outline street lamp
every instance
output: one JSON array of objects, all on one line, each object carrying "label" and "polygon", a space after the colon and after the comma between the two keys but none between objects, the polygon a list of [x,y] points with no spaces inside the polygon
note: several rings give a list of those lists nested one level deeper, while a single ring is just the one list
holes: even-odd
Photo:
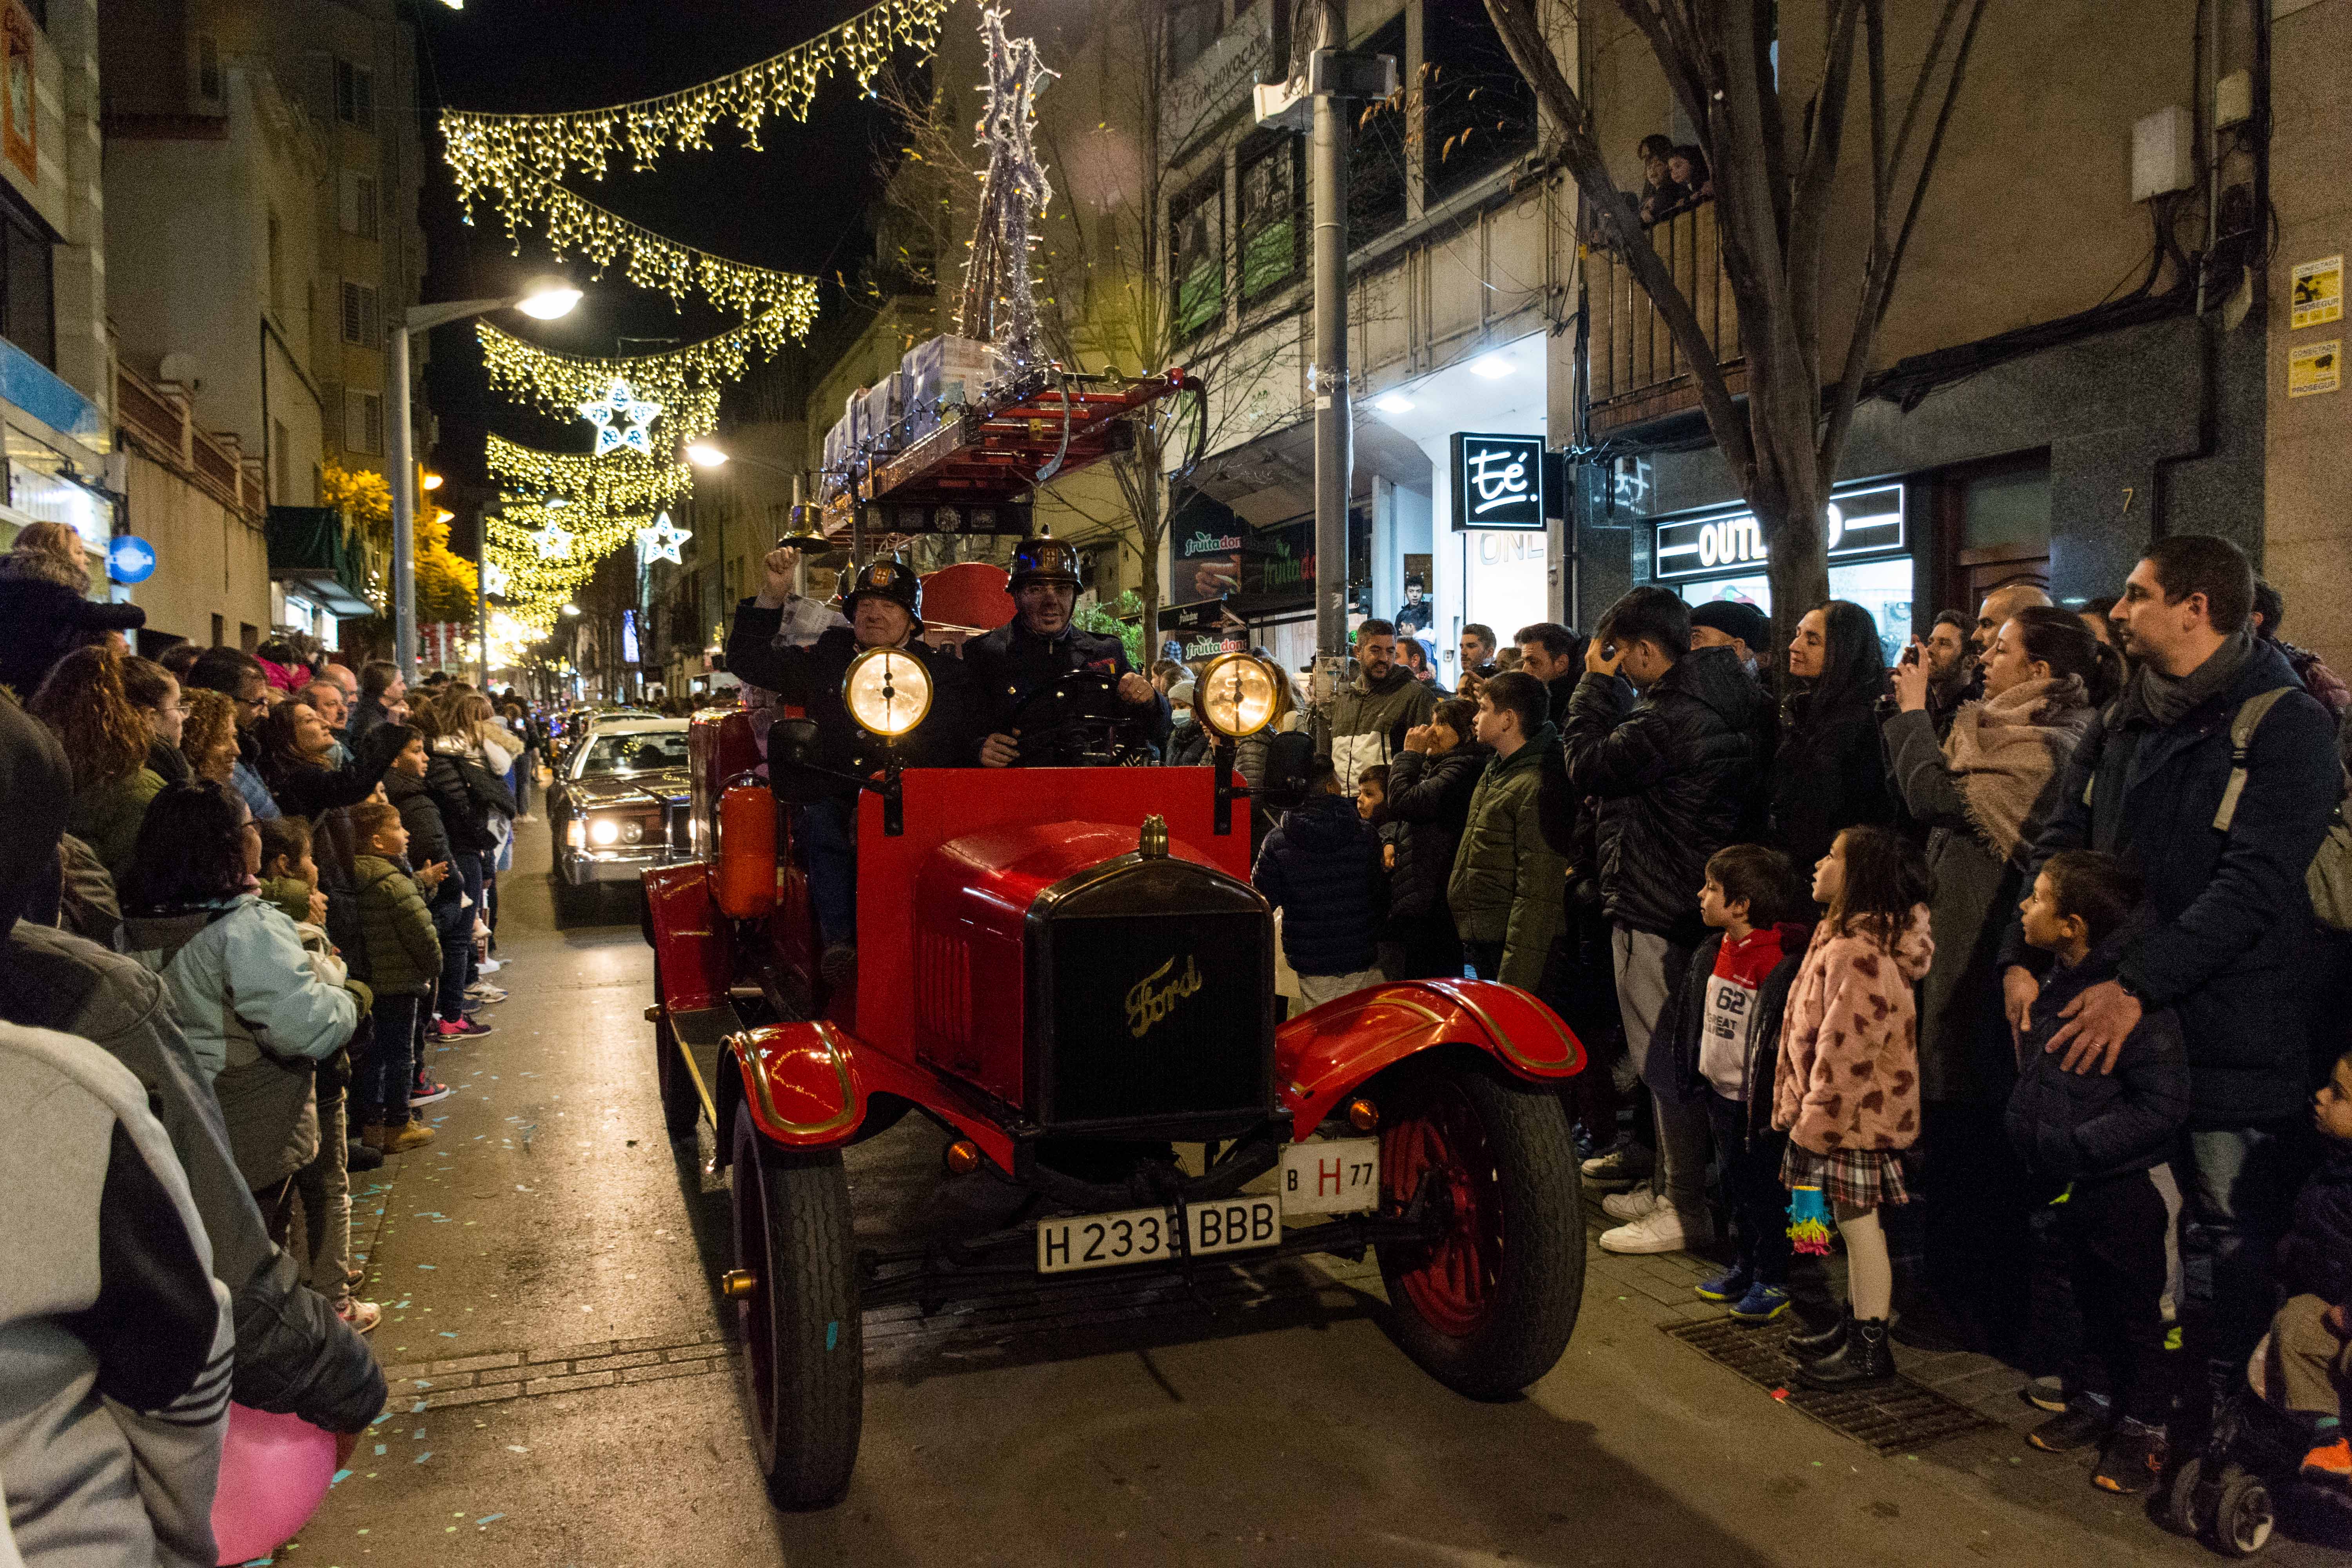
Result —
[{"label": "street lamp", "polygon": [[[813,526],[803,497],[804,474],[768,459],[732,454],[706,439],[686,445],[682,455],[692,466],[712,472],[732,462],[789,478],[793,481],[792,531],[778,539],[775,546],[800,551],[803,557],[796,573],[796,591],[804,590],[805,557],[811,554],[824,555],[835,547],[820,527]],[[725,561],[724,522],[722,517],[719,559]]]},{"label": "street lamp", "polygon": [[410,338],[436,327],[509,307],[539,320],[551,320],[568,313],[582,300],[582,293],[559,277],[538,280],[519,295],[415,306],[406,310],[391,331],[389,375],[392,409],[390,460],[394,532],[394,584],[396,665],[404,682],[415,679],[415,648],[414,521],[415,473],[412,449]]}]

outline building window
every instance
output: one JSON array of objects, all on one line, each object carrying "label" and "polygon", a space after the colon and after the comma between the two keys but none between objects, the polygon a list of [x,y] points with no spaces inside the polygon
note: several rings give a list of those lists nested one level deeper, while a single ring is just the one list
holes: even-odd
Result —
[{"label": "building window", "polygon": [[1171,321],[1179,339],[1188,338],[1217,323],[1223,318],[1224,218],[1223,171],[1213,171],[1171,205]]},{"label": "building window", "polygon": [[1181,73],[1215,40],[1223,22],[1223,0],[1169,0],[1165,9],[1170,74]]},{"label": "building window", "polygon": [[199,96],[208,100],[218,101],[223,96],[221,69],[216,40],[212,35],[200,35],[196,41],[197,68],[197,84]]},{"label": "building window", "polygon": [[340,177],[339,226],[343,232],[363,239],[373,240],[378,237],[377,183],[373,178],[345,170]]},{"label": "building window", "polygon": [[381,348],[381,334],[378,317],[377,290],[373,286],[345,280],[342,284],[341,338],[344,342],[370,348]]},{"label": "building window", "polygon": [[55,369],[55,349],[52,250],[48,234],[12,199],[0,200],[0,334],[46,366]]},{"label": "building window", "polygon": [[1302,138],[1280,137],[1243,152],[1238,181],[1238,207],[1240,221],[1240,297],[1244,305],[1255,304],[1294,280],[1302,269],[1304,219],[1301,169]]},{"label": "building window", "polygon": [[336,108],[336,117],[341,122],[364,131],[373,131],[374,125],[373,71],[339,58],[334,64]]},{"label": "building window", "polygon": [[[1358,247],[1403,223],[1407,209],[1406,120],[1402,93],[1389,100],[1349,106],[1355,115],[1349,149],[1348,238],[1350,247]],[[1361,46],[1363,52],[1391,55],[1402,62],[1406,57],[1405,18],[1401,15],[1370,36]]]},{"label": "building window", "polygon": [[1424,12],[1423,89],[1424,174],[1428,195],[1438,199],[1459,191],[1537,145],[1538,109],[1534,92],[1519,76],[1480,0],[1430,0]]},{"label": "building window", "polygon": [[342,445],[347,451],[370,455],[382,455],[383,437],[382,396],[376,393],[347,388],[344,395],[344,429]]}]

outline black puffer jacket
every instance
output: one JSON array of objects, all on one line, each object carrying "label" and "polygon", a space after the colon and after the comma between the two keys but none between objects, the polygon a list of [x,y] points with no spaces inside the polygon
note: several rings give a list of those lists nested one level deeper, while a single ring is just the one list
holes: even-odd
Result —
[{"label": "black puffer jacket", "polygon": [[2289,1233],[2277,1245],[2277,1267],[2280,1279],[2290,1293],[2317,1295],[2340,1307],[2352,1307],[2352,1146],[2331,1144],[2331,1152],[2308,1179],[2294,1203]]},{"label": "black puffer jacket", "polygon": [[1446,887],[1478,779],[1492,753],[1491,748],[1470,742],[1441,756],[1405,751],[1391,764],[1384,816],[1399,829],[1391,837],[1398,852],[1390,884],[1390,914],[1392,921],[1416,920],[1444,907]]},{"label": "black puffer jacket", "polygon": [[[407,863],[420,870],[435,863],[449,863],[453,847],[436,795],[425,780],[395,768],[383,777],[388,800],[398,811],[409,836]],[[437,902],[462,881],[454,876],[443,880],[441,893],[431,900]]]},{"label": "black puffer jacket", "polygon": [[2150,1168],[2170,1158],[2189,1110],[2189,1074],[2179,1021],[2170,1010],[2147,1012],[2125,1041],[2112,1073],[2073,1073],[2063,1067],[2064,1053],[2044,1049],[2063,1023],[2060,1014],[2081,992],[2115,976],[2123,953],[2137,931],[2128,929],[2113,934],[2077,966],[2052,971],[2032,1007],[2031,1026],[2021,1044],[2021,1074],[2009,1103],[2005,1123],[2011,1142],[2038,1175],[2055,1183],[2097,1179]]},{"label": "black puffer jacket", "polygon": [[1376,959],[1375,941],[1385,915],[1386,891],[1378,837],[1372,826],[1360,816],[1353,795],[1317,795],[1289,812],[1268,835],[1255,864],[1252,880],[1270,903],[1284,912],[1284,949],[1293,969],[1302,975],[1351,974],[1372,968]]},{"label": "black puffer jacket", "polygon": [[1594,673],[1582,679],[1571,701],[1564,743],[1570,780],[1577,795],[1599,797],[1597,840],[1601,891],[1611,921],[1696,947],[1706,936],[1696,909],[1708,856],[1738,838],[1763,785],[1765,757],[1760,753],[1770,711],[1764,695],[1729,648],[1701,648],[1682,657],[1626,710],[1622,684]]},{"label": "black puffer jacket", "polygon": [[1772,761],[1771,843],[1787,853],[1801,875],[1808,875],[1845,827],[1894,823],[1895,816],[1872,696],[1864,695],[1828,711],[1814,713],[1810,692],[1789,698],[1777,755]]}]

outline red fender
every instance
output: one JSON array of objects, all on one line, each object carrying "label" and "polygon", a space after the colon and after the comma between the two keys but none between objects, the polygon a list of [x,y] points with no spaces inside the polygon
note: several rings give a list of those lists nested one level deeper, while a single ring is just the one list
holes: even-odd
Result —
[{"label": "red fender", "polygon": [[741,1077],[743,1096],[762,1135],[785,1148],[814,1149],[844,1145],[855,1137],[865,1120],[868,1097],[877,1093],[896,1095],[946,1121],[1005,1172],[1013,1169],[1013,1141],[962,1089],[919,1066],[905,1063],[861,1041],[828,1020],[758,1026],[734,1036],[730,1046]]},{"label": "red fender", "polygon": [[1553,1011],[1522,988],[1481,981],[1420,981],[1385,984],[1360,991],[1286,1021],[1276,1032],[1276,1062],[1284,1103],[1293,1115],[1295,1138],[1307,1140],[1346,1094],[1385,1067],[1433,1047],[1459,1043],[1483,1048],[1507,1070],[1532,1082],[1550,1082],[1582,1071],[1587,1054],[1574,1035]]},{"label": "red fender", "polygon": [[646,928],[656,952],[663,1007],[674,1011],[692,1011],[725,1004],[733,974],[730,937],[726,921],[712,900],[706,865],[698,861],[646,870],[640,875],[646,900]]}]

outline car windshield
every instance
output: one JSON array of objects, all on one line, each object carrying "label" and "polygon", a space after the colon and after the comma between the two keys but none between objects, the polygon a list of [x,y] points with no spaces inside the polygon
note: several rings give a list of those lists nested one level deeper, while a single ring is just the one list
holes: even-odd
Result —
[{"label": "car windshield", "polygon": [[688,738],[684,731],[614,734],[596,737],[590,745],[577,772],[578,776],[625,773],[683,768],[689,764]]}]

